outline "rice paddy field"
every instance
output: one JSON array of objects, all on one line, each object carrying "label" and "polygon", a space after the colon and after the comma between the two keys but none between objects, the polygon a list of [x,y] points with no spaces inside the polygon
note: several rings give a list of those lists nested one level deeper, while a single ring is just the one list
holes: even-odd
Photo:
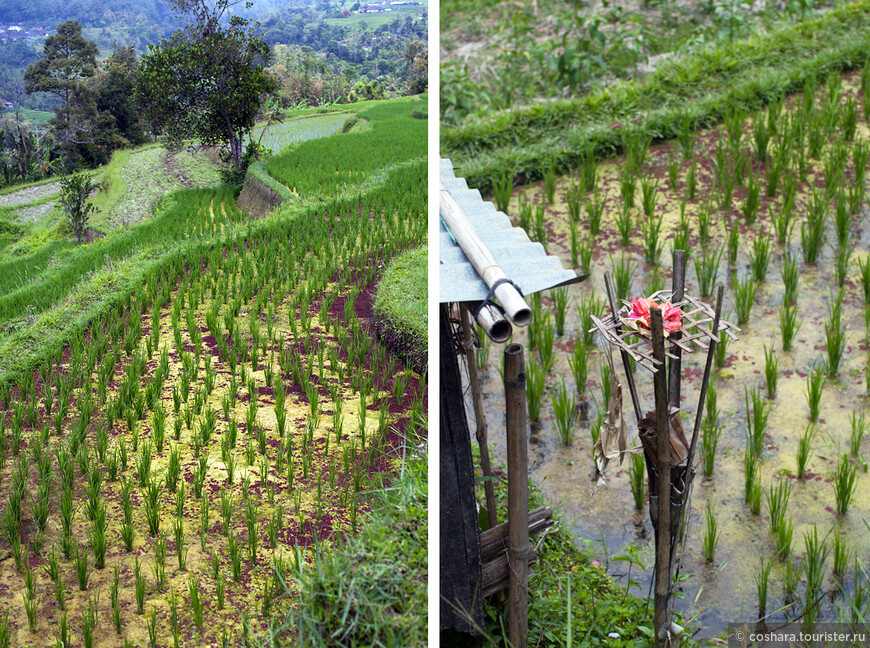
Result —
[{"label": "rice paddy field", "polygon": [[[0,537],[0,610],[0,645],[162,646],[295,645],[305,624],[290,620],[304,594],[300,585],[322,572],[324,557],[359,531],[373,504],[369,492],[390,485],[412,449],[425,440],[426,381],[376,341],[372,316],[373,295],[384,266],[397,254],[426,240],[424,139],[373,172],[366,186],[291,205],[255,222],[237,209],[230,188],[187,190],[169,195],[153,218],[106,239],[114,252],[99,244],[77,249],[79,264],[94,256],[93,270],[78,279],[42,272],[45,289],[27,292],[29,299],[53,290],[44,303],[12,305],[4,320],[20,322],[0,344],[4,380],[0,387],[0,501],[4,501]],[[424,596],[391,607],[411,628],[425,610]],[[340,169],[346,152],[336,140],[334,148],[320,145],[319,165]],[[330,628],[333,642],[360,632],[365,619]],[[402,110],[392,107],[393,126],[402,128]],[[411,123],[409,102],[399,101]],[[28,320],[14,320],[29,308]],[[409,575],[426,566],[412,564]]]},{"label": "rice paddy field", "polygon": [[[675,607],[696,637],[711,641],[728,623],[765,621],[770,628],[791,619],[866,624],[870,607],[867,399],[870,392],[870,255],[866,172],[870,150],[870,66],[843,74],[837,71],[808,80],[800,91],[775,98],[764,110],[748,111],[736,106],[714,127],[698,126],[689,116],[676,126],[677,137],[657,144],[637,126],[621,125],[619,156],[603,156],[588,148],[575,173],[557,175],[554,164],[540,168],[541,181],[520,186],[495,178],[494,201],[565,264],[591,275],[584,283],[533,297],[534,321],[519,337],[529,351],[527,392],[531,429],[531,478],[548,502],[556,504],[577,544],[594,547],[598,560],[638,596],[645,596],[651,580],[654,552],[642,455],[610,463],[607,485],[593,494],[591,455],[618,379],[627,393],[622,364],[615,354],[615,374],[608,368],[606,343],[593,330],[592,316],[605,314],[604,272],[610,272],[620,303],[670,287],[672,250],[684,250],[687,256],[686,291],[711,304],[717,284],[725,285],[724,317],[740,326],[739,339],[718,345],[701,431],[697,475],[681,548]],[[497,429],[502,424],[504,407],[497,349],[484,346],[475,359],[483,371],[487,418]],[[681,414],[687,433],[693,427],[705,356],[684,358]],[[644,412],[654,406],[651,373],[633,367]],[[494,440],[495,454],[504,460],[504,445]],[[630,405],[624,404],[628,425],[634,428]]]},{"label": "rice paddy field", "polygon": [[260,138],[262,133],[261,143],[276,153],[280,153],[293,144],[328,136],[338,133],[348,118],[349,113],[342,112],[311,116],[303,119],[295,119],[268,126],[255,133],[255,137]]}]

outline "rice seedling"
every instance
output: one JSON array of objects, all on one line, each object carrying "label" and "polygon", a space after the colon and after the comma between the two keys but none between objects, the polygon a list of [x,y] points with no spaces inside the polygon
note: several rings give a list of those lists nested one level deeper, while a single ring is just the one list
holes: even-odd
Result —
[{"label": "rice seedling", "polygon": [[499,211],[506,213],[508,212],[508,207],[513,187],[513,174],[509,173],[504,173],[499,177],[495,178],[493,182],[493,193],[496,204]]},{"label": "rice seedling", "polygon": [[714,209],[711,201],[707,199],[700,205],[698,213],[698,231],[700,244],[704,247],[709,246],[713,227],[715,219]]},{"label": "rice seedling", "polygon": [[542,175],[544,182],[544,187],[547,203],[550,204],[554,203],[555,193],[556,169],[555,162],[551,160],[544,169]]},{"label": "rice seedling", "polygon": [[750,276],[745,278],[743,282],[739,281],[735,276],[734,283],[735,310],[737,315],[738,324],[744,324],[748,322],[758,283]]},{"label": "rice seedling", "polygon": [[839,184],[838,195],[835,203],[834,216],[834,227],[837,239],[837,244],[838,250],[848,246],[851,238],[851,215],[843,186]]},{"label": "rice seedling", "polygon": [[798,287],[799,273],[796,258],[786,253],[783,260],[783,264],[781,268],[781,275],[785,288],[783,299],[784,305],[797,304]]},{"label": "rice seedling", "polygon": [[728,336],[720,333],[718,342],[716,345],[714,352],[714,363],[715,367],[720,368],[724,367],[727,356],[727,351],[729,340]]},{"label": "rice seedling", "polygon": [[786,303],[779,307],[780,323],[780,331],[782,339],[782,348],[785,353],[791,350],[794,338],[801,326],[801,322],[797,321],[797,305]]},{"label": "rice seedling", "polygon": [[564,445],[569,445],[573,442],[574,430],[576,415],[576,399],[574,393],[569,391],[563,378],[560,385],[553,398],[553,409],[557,435],[560,441]]},{"label": "rice seedling", "polygon": [[754,577],[756,585],[758,597],[759,618],[765,617],[766,613],[768,593],[769,578],[772,565],[772,561],[761,558],[760,564],[759,568]]},{"label": "rice seedling", "polygon": [[670,151],[668,159],[668,184],[671,191],[676,191],[678,187],[679,179],[680,160],[673,155],[673,151]]},{"label": "rice seedling", "polygon": [[673,234],[672,241],[672,250],[685,250],[688,257],[690,250],[690,220],[686,210],[686,203],[684,199],[680,206],[680,222]]},{"label": "rice seedling", "polygon": [[594,145],[590,142],[585,148],[582,154],[582,165],[580,169],[580,178],[582,182],[583,191],[586,193],[596,190],[597,168],[597,161],[595,155]]},{"label": "rice seedling", "polygon": [[850,94],[847,97],[845,104],[842,109],[842,123],[841,125],[842,135],[845,142],[850,142],[854,141],[855,135],[857,129],[858,109],[857,102],[854,96]]},{"label": "rice seedling", "polygon": [[696,158],[692,155],[692,161],[686,176],[684,197],[689,200],[695,200],[697,189],[697,174],[696,169],[697,167]]},{"label": "rice seedling", "polygon": [[612,393],[613,379],[611,372],[610,363],[601,363],[599,370],[600,381],[602,393],[602,401],[605,408],[609,408],[610,404],[610,398]]},{"label": "rice seedling", "polygon": [[819,254],[826,241],[825,233],[826,215],[826,209],[823,196],[814,191],[812,200],[808,210],[806,222],[801,224],[801,246],[805,263],[809,265],[816,265]]},{"label": "rice seedling", "polygon": [[577,251],[578,255],[578,260],[579,266],[583,273],[587,274],[591,273],[592,247],[592,242],[591,237],[580,243]]},{"label": "rice seedling", "polygon": [[769,350],[765,344],[763,348],[765,359],[765,374],[767,394],[769,399],[773,399],[776,394],[778,375],[778,359],[774,351],[774,342]]},{"label": "rice seedling", "polygon": [[849,546],[845,537],[840,531],[834,531],[833,536],[833,554],[832,552],[833,562],[832,571],[835,576],[842,577],[845,573],[852,554],[854,550]]},{"label": "rice seedling", "polygon": [[846,332],[841,320],[841,311],[843,295],[843,291],[841,287],[837,298],[832,297],[833,307],[829,303],[828,316],[824,326],[825,330],[828,376],[833,378],[837,375],[839,367],[846,345]]},{"label": "rice seedling", "polygon": [[657,218],[650,216],[646,219],[639,222],[642,238],[642,246],[646,263],[650,265],[658,265],[664,243],[661,239],[661,230],[663,222],[663,217]]},{"label": "rice seedling", "polygon": [[712,563],[714,559],[715,553],[719,538],[718,524],[709,502],[708,501],[705,511],[705,530],[702,547],[705,562]]},{"label": "rice seedling", "polygon": [[768,158],[768,151],[771,138],[771,133],[767,121],[760,117],[754,120],[752,130],[755,147],[755,156],[758,161],[766,161]]},{"label": "rice seedling", "polygon": [[865,308],[870,302],[870,258],[865,262],[865,260],[859,258],[858,262],[859,266],[863,291]]},{"label": "rice seedling", "polygon": [[807,601],[814,601],[816,594],[820,591],[826,568],[825,563],[829,552],[829,548],[825,540],[819,538],[816,524],[813,524],[812,532],[808,531],[804,533],[804,541],[806,556],[804,571],[806,575],[807,591]]},{"label": "rice seedling", "polygon": [[156,537],[154,546],[155,556],[155,560],[153,568],[156,589],[161,592],[164,591],[166,582],[166,557],[167,553],[165,539],[162,533]]},{"label": "rice seedling", "polygon": [[750,173],[747,188],[747,195],[742,208],[744,219],[747,225],[752,226],[756,222],[760,205],[760,200],[761,184],[754,174]]},{"label": "rice seedling", "polygon": [[756,458],[760,457],[763,445],[767,423],[770,412],[770,403],[762,395],[759,389],[755,387],[748,389],[744,385],[745,405],[747,416],[746,431],[747,449]]},{"label": "rice seedling", "polygon": [[600,231],[601,224],[601,220],[603,216],[605,205],[605,201],[600,192],[596,189],[591,199],[586,202],[586,209],[589,222],[589,231],[591,239],[596,237]]},{"label": "rice seedling", "polygon": [[699,286],[699,292],[702,297],[709,298],[712,294],[715,282],[718,276],[720,262],[722,254],[722,250],[721,246],[714,249],[704,246],[700,257],[694,256],[694,267]]},{"label": "rice seedling", "polygon": [[739,245],[740,241],[739,226],[737,219],[733,219],[728,227],[728,233],[726,241],[727,258],[729,265],[733,266],[736,262]]},{"label": "rice seedling", "polygon": [[750,266],[753,278],[757,282],[764,281],[767,273],[771,257],[771,248],[770,237],[764,233],[763,228],[753,241],[752,252],[750,259]]},{"label": "rice seedling", "polygon": [[803,562],[800,558],[789,556],[785,563],[784,584],[784,588],[787,594],[794,594],[800,581],[803,570]]},{"label": "rice seedling", "polygon": [[856,457],[860,455],[860,449],[865,436],[866,428],[865,412],[861,409],[860,413],[854,409],[850,416],[850,439],[849,446],[851,455]]},{"label": "rice seedling", "polygon": [[833,487],[835,492],[836,508],[837,515],[844,515],[847,511],[856,487],[856,475],[857,465],[851,463],[845,453],[839,457],[833,483]]},{"label": "rice seedling", "polygon": [[790,496],[791,488],[791,484],[787,478],[783,478],[778,481],[776,487],[772,484],[766,492],[765,496],[770,516],[769,520],[771,537],[776,536],[780,525],[784,522]]},{"label": "rice seedling", "polygon": [[775,533],[772,538],[777,557],[781,560],[785,560],[790,553],[793,539],[794,527],[793,522],[791,518],[784,518],[779,524]]},{"label": "rice seedling", "polygon": [[818,422],[821,399],[827,379],[822,368],[818,367],[812,367],[809,372],[807,378],[806,397],[809,408],[809,420],[814,423]]},{"label": "rice seedling", "polygon": [[620,241],[623,248],[625,248],[629,246],[634,224],[633,218],[629,207],[625,207],[615,215],[615,222],[620,235]]},{"label": "rice seedling", "polygon": [[721,426],[716,417],[713,417],[708,414],[704,420],[701,432],[700,448],[702,461],[702,471],[704,476],[708,478],[714,473],[715,456],[721,434]]},{"label": "rice seedling", "polygon": [[653,176],[643,176],[641,179],[641,202],[644,213],[648,219],[652,219],[654,214],[659,194],[659,179]]},{"label": "rice seedling", "polygon": [[629,465],[629,480],[636,510],[642,510],[646,496],[645,463],[644,458],[642,454],[633,454],[630,456],[631,462]]},{"label": "rice seedling", "polygon": [[576,337],[574,343],[574,347],[571,355],[568,359],[569,366],[573,376],[577,395],[581,395],[585,394],[588,375],[588,349],[582,337]]},{"label": "rice seedling", "polygon": [[609,255],[611,264],[613,268],[614,286],[617,299],[622,301],[627,300],[631,292],[631,283],[632,277],[638,266],[631,264],[631,257],[626,257],[624,252],[621,252],[620,259],[618,265],[614,261],[612,255]]},{"label": "rice seedling", "polygon": [[569,292],[567,286],[563,286],[553,290],[554,321],[556,334],[560,337],[564,335],[565,323],[567,312]]},{"label": "rice seedling", "polygon": [[566,204],[568,212],[569,221],[572,231],[576,231],[579,223],[583,198],[580,186],[575,182],[572,183],[566,192]]},{"label": "rice seedling", "polygon": [[116,564],[113,570],[113,576],[109,586],[110,588],[111,616],[117,635],[121,635],[120,598],[119,580],[120,572],[118,565]]},{"label": "rice seedling", "polygon": [[809,424],[799,438],[796,460],[797,468],[797,479],[803,479],[805,475],[806,469],[810,456],[811,444],[816,431],[815,424]]},{"label": "rice seedling", "polygon": [[146,580],[141,568],[138,557],[137,555],[134,559],[134,596],[137,610],[137,614],[142,615],[144,610],[144,598],[146,586]]},{"label": "rice seedling", "polygon": [[77,580],[80,591],[86,591],[90,574],[88,566],[88,556],[87,551],[83,550],[80,545],[76,544],[75,547],[75,552],[74,561]]}]

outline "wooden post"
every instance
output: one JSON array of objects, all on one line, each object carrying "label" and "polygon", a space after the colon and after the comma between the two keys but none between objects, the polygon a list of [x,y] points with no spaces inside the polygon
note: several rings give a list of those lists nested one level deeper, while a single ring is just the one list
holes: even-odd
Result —
[{"label": "wooden post", "polygon": [[481,401],[480,389],[475,359],[473,351],[471,320],[471,313],[465,304],[462,304],[460,318],[463,331],[463,345],[465,349],[475,417],[476,429],[476,438],[479,446],[482,475],[485,479],[484,484],[485,495],[488,517],[488,527],[492,528],[498,524],[493,482],[489,479],[492,475],[491,465],[488,448],[487,424]]},{"label": "wooden post", "polygon": [[528,563],[530,548],[528,529],[528,456],[527,439],[526,380],[523,347],[518,344],[510,344],[504,350],[504,380],[506,396],[506,413],[508,468],[508,515],[509,535],[508,548],[509,574],[509,641],[512,646],[519,648],[527,644],[528,623]]},{"label": "wooden post", "polygon": [[651,317],[651,338],[654,358],[662,363],[659,371],[654,374],[655,405],[657,429],[657,448],[658,474],[657,478],[658,502],[658,525],[656,531],[655,581],[654,602],[654,644],[656,648],[666,645],[668,626],[668,608],[670,585],[671,472],[668,405],[669,407],[668,388],[665,367],[665,345],[663,323],[661,310],[653,307],[650,311]]},{"label": "wooden post", "polygon": [[[682,350],[677,344],[671,344],[671,351],[672,356],[668,372],[669,384],[669,404],[670,408],[680,409],[681,365]],[[673,293],[671,303],[675,304],[682,300],[684,295],[686,262],[684,250],[673,250]],[[679,340],[683,336],[680,331],[672,332],[670,337],[675,340]]]}]

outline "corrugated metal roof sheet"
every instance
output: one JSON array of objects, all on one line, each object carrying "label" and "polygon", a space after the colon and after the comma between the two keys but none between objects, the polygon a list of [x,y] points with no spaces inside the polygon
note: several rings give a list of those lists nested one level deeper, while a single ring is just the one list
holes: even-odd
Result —
[{"label": "corrugated metal roof sheet", "polygon": [[[457,202],[496,260],[510,279],[517,284],[525,295],[582,280],[573,270],[563,268],[560,259],[555,256],[548,255],[540,243],[532,242],[522,228],[514,227],[506,215],[498,211],[492,202],[483,201],[478,189],[469,189],[464,178],[456,178],[451,161],[443,158],[440,163],[440,178],[451,195]],[[439,302],[479,301],[485,299],[489,290],[441,221],[439,239],[440,261],[440,283]]]}]

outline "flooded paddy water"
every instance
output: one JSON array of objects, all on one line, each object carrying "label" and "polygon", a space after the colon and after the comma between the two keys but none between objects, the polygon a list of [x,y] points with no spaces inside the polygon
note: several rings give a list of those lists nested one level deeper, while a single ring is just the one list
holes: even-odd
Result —
[{"label": "flooded paddy water", "polygon": [[[592,435],[597,415],[604,410],[601,372],[607,347],[598,333],[588,350],[588,381],[576,388],[578,414],[570,444],[559,441],[553,402],[563,378],[570,392],[576,387],[569,358],[588,321],[581,321],[583,305],[605,297],[604,274],[627,260],[632,270],[628,297],[647,295],[669,284],[674,236],[688,223],[686,291],[696,297],[701,293],[696,269],[703,256],[721,251],[721,262],[711,270],[716,284],[725,283],[724,317],[737,323],[736,285],[749,285],[759,242],[770,236],[770,259],[737,342],[728,342],[721,366],[714,366],[711,382],[716,394],[720,435],[710,478],[704,475],[699,461],[691,499],[675,607],[702,637],[714,637],[729,623],[759,619],[757,582],[766,564],[770,565],[765,616],[771,628],[787,619],[817,615],[817,620],[848,620],[867,611],[870,552],[870,482],[865,457],[870,457],[870,434],[861,438],[868,391],[868,354],[865,286],[870,274],[861,272],[870,255],[867,200],[854,198],[864,174],[855,167],[855,151],[870,142],[870,132],[862,116],[863,92],[859,73],[808,90],[812,105],[801,95],[787,98],[779,115],[746,115],[739,144],[730,144],[726,124],[698,133],[694,143],[695,166],[677,141],[649,147],[638,176],[628,245],[623,247],[617,221],[624,212],[623,179],[628,162],[624,156],[598,161],[596,187],[604,204],[600,233],[589,238],[590,220],[585,205],[594,195],[585,192],[578,223],[571,225],[568,196],[582,180],[581,174],[559,177],[545,213],[546,248],[569,266],[579,246],[570,229],[578,229],[580,246],[590,245],[590,278],[569,288],[564,334],[553,334],[553,362],[546,376],[540,419],[531,423],[530,476],[580,545],[590,544],[613,575],[627,583],[629,562],[613,558],[637,551],[630,577],[635,595],[647,596],[653,572],[654,538],[647,504],[636,510],[629,479],[630,460],[610,462],[606,484],[593,495]],[[494,466],[506,462],[500,347],[494,345],[477,353]],[[807,154],[814,126],[798,132],[772,197],[767,195],[767,177],[782,135],[801,119],[811,124],[818,114],[835,121],[815,159]],[[654,216],[661,219],[660,270],[645,261],[641,182],[658,179]],[[762,402],[769,414],[757,460],[756,515],[746,497],[747,420]],[[683,358],[682,416],[687,435],[693,427],[706,355],[698,352]],[[784,352],[781,311],[788,306],[783,268],[797,261],[797,329],[790,350]],[[782,484],[791,486],[783,524],[793,524],[791,538],[771,532],[770,494]],[[508,212],[519,224],[518,213],[545,198],[545,182],[513,189]],[[814,263],[807,262],[813,200],[824,205],[824,239]],[[796,178],[791,232],[778,243],[776,223],[788,209],[783,196],[788,174]],[[816,424],[811,423],[807,392],[813,369],[826,376]],[[854,491],[845,513],[839,513],[835,485],[838,463],[846,477],[854,470]],[[526,345],[528,365],[540,364],[547,335],[536,334],[530,351],[529,331],[520,330],[513,339]],[[717,521],[719,537],[711,563],[704,558],[705,512],[708,506]],[[555,320],[555,291],[549,292],[536,313],[535,331],[547,331]],[[769,156],[758,156],[755,124],[761,119],[781,129],[770,141]],[[652,374],[639,367],[635,372],[642,409],[654,408]],[[616,373],[625,390],[624,407],[632,445],[639,445],[621,361],[614,353]],[[719,141],[735,178],[730,207],[722,195]],[[837,371],[829,370],[829,347],[836,344],[836,331],[846,333]],[[765,351],[777,360],[775,395],[769,397]],[[761,185],[757,215],[746,216],[745,204],[753,183]],[[847,225],[838,232],[836,210],[853,193]],[[826,550],[807,559],[807,543],[815,529]],[[798,478],[798,450],[812,429],[803,477]],[[708,240],[702,242],[699,231],[707,198],[711,196]],[[735,261],[728,263],[728,238],[732,225],[739,228]],[[857,105],[857,126],[850,140],[848,112]],[[530,236],[540,240],[543,230],[526,220]],[[748,151],[743,178],[733,168]],[[796,587],[787,573],[802,569]],[[846,156],[838,173],[833,157]],[[689,197],[692,172],[695,176],[695,196]],[[838,258],[843,292],[838,297]],[[761,399],[752,407],[754,390]]]}]

